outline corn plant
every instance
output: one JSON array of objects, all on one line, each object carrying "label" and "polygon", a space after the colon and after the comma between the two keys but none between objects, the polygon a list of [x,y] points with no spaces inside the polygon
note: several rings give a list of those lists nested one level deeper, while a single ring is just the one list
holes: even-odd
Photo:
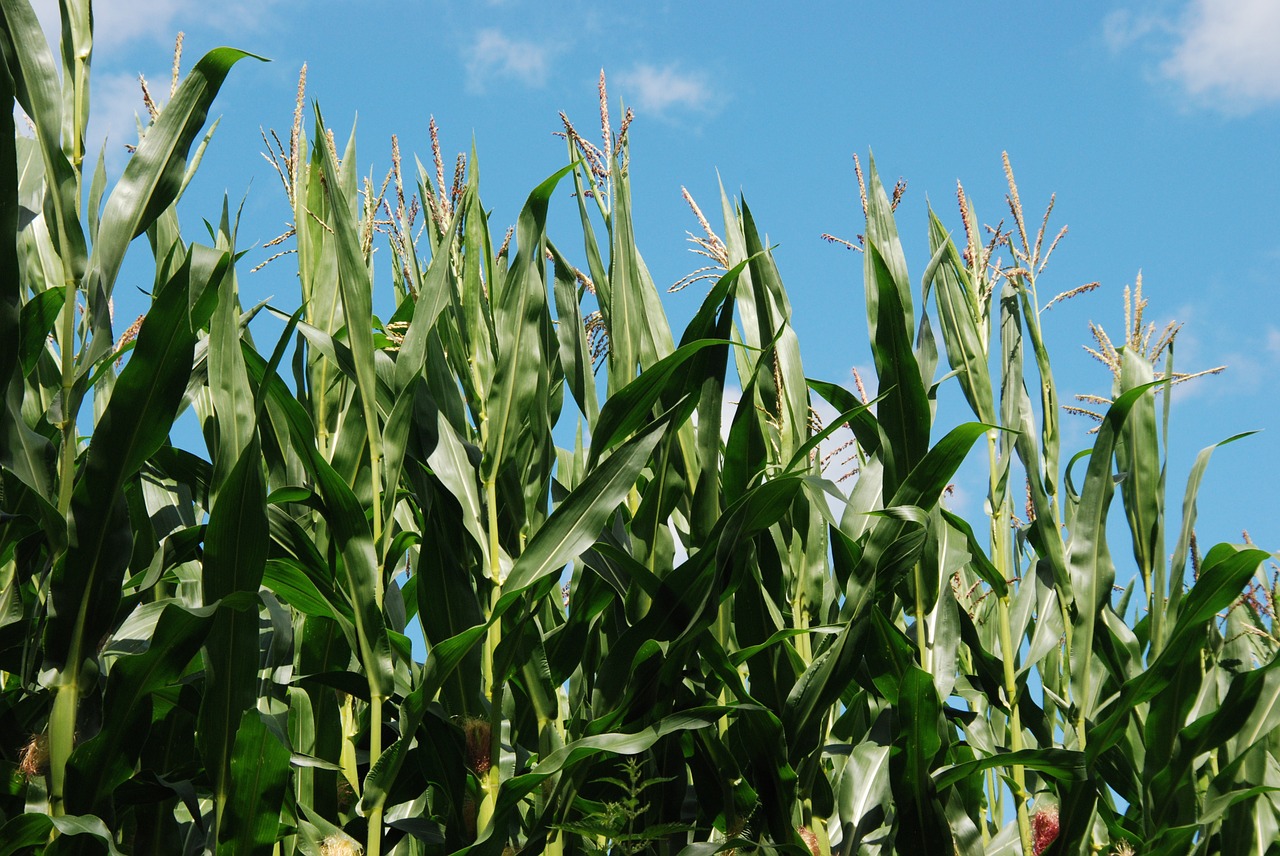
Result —
[{"label": "corn plant", "polygon": [[[718,232],[694,204],[705,265],[678,284],[711,283],[690,323],[677,338],[634,237],[628,111],[614,128],[602,73],[599,144],[561,116],[568,163],[532,191],[511,229],[488,223],[475,150],[458,158],[451,182],[433,121],[429,163],[405,164],[395,138],[387,177],[361,173],[354,134],[341,149],[318,107],[306,110],[304,69],[289,139],[265,138],[293,220],[271,265],[297,264],[299,308],[241,305],[238,223],[225,203],[205,245],[184,240],[175,207],[211,133],[192,151],[220,82],[243,53],[222,48],[203,57],[146,125],[121,179],[108,193],[101,156],[85,191],[82,174],[92,36],[88,3],[63,3],[62,76],[25,0],[1,0],[5,90],[32,120],[34,140],[0,128],[5,249],[4,351],[3,516],[0,522],[0,764],[0,852],[371,854],[640,853],[1264,853],[1277,836],[1275,627],[1261,549],[1220,544],[1202,555],[1194,538],[1197,491],[1211,451],[1201,453],[1166,533],[1168,435],[1175,331],[1144,327],[1141,288],[1129,297],[1121,346],[1095,326],[1096,353],[1111,371],[1092,447],[1065,460],[1039,288],[1056,241],[1029,231],[1007,159],[1012,230],[986,238],[962,190],[957,245],[940,215],[928,215],[930,255],[914,288],[894,217],[903,186],[887,191],[873,162],[857,171],[866,226],[858,243],[876,387],[868,394],[807,376],[783,278],[744,198],[722,197]],[[115,340],[110,295],[126,246],[147,235],[156,281],[146,315]],[[986,446],[988,515],[976,526],[947,507],[947,485]],[[973,418],[954,427],[936,415],[939,385],[958,384]],[[252,322],[266,312],[284,320],[285,333],[260,351]],[[572,236],[548,234],[548,211],[562,203],[579,214]],[[1124,543],[1137,571],[1118,595],[1112,545]],[[174,424],[189,407],[201,436],[183,439]],[[1128,537],[1106,531],[1118,493]]]}]

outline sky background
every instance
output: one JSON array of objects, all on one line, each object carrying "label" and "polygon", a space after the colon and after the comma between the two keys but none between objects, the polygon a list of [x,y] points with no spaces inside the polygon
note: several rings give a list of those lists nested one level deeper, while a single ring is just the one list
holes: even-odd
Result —
[{"label": "sky background", "polygon": [[[239,244],[249,250],[240,283],[246,306],[265,298],[292,310],[299,298],[288,260],[249,275],[291,216],[279,180],[262,157],[261,129],[277,129],[287,140],[300,66],[308,64],[307,90],[342,140],[356,121],[360,167],[380,181],[390,163],[390,134],[399,134],[401,150],[430,163],[429,115],[438,122],[446,161],[475,142],[497,241],[532,187],[566,163],[557,112],[564,110],[589,140],[598,136],[596,77],[605,69],[616,122],[619,102],[632,106],[631,169],[638,244],[660,288],[700,265],[685,238],[699,227],[680,195],[685,185],[719,228],[718,182],[744,196],[771,243],[790,296],[808,375],[850,384],[854,365],[871,379],[860,256],[821,240],[824,231],[851,238],[863,229],[851,154],[872,151],[887,185],[900,176],[909,182],[898,220],[915,286],[927,262],[927,202],[956,230],[955,182],[960,179],[985,224],[1007,217],[1001,151],[1009,152],[1030,223],[1056,192],[1053,226],[1071,226],[1041,282],[1042,298],[1097,279],[1102,287],[1044,314],[1060,394],[1110,394],[1110,373],[1083,352],[1092,320],[1123,339],[1123,290],[1142,271],[1149,320],[1186,322],[1177,340],[1177,368],[1188,372],[1227,363],[1227,373],[1181,386],[1174,396],[1169,511],[1177,518],[1187,471],[1199,449],[1243,430],[1268,430],[1217,451],[1201,492],[1200,542],[1240,541],[1243,528],[1266,550],[1280,549],[1280,399],[1280,321],[1275,272],[1280,265],[1280,2],[1271,0],[1137,0],[1069,3],[642,3],[514,0],[419,2],[113,0],[97,3],[90,150],[105,142],[111,178],[119,176],[142,104],[137,75],[145,74],[157,99],[167,93],[174,35],[185,31],[184,71],[213,46],[232,45],[272,60],[237,64],[213,107],[223,119],[181,209],[188,239],[198,238],[201,219],[216,219],[224,193],[245,204]],[[131,253],[138,274],[115,291],[128,318],[143,310],[150,277],[145,241]],[[664,298],[677,335],[706,292],[704,283]],[[560,191],[549,229],[566,246],[578,241],[572,200]],[[1063,415],[1063,460],[1090,444],[1086,419]],[[960,512],[981,513],[982,480],[960,481]],[[943,422],[963,421],[969,412],[954,390],[939,406]],[[48,29],[57,21],[57,0],[35,0]]]}]

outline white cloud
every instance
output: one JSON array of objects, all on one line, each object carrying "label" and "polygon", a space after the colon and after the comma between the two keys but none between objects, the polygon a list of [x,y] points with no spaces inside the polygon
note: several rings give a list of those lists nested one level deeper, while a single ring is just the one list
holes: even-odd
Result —
[{"label": "white cloud", "polygon": [[[255,29],[277,0],[227,0],[214,4],[195,3],[188,0],[114,0],[94,4],[94,52],[114,51],[126,45],[146,41],[171,45],[179,30],[196,28],[240,35]],[[59,30],[59,0],[34,0],[33,6],[50,40],[51,46],[56,52]]]},{"label": "white cloud", "polygon": [[464,55],[468,80],[468,88],[474,92],[483,91],[489,81],[496,78],[514,79],[530,87],[539,87],[545,84],[549,71],[550,52],[547,48],[532,41],[513,39],[496,29],[480,30]]},{"label": "white cloud", "polygon": [[1273,327],[1269,327],[1267,331],[1266,338],[1265,348],[1270,355],[1274,358],[1280,358],[1280,329]]},{"label": "white cloud", "polygon": [[[118,174],[128,157],[124,146],[138,143],[136,115],[146,116],[138,76],[144,72],[151,93],[161,107],[169,99],[174,40],[181,29],[199,33],[203,42],[209,36],[232,34],[238,39],[261,28],[281,0],[225,0],[217,4],[202,4],[186,0],[116,0],[94,3],[94,59],[90,121],[86,134],[87,157],[94,160],[105,139],[108,173]],[[55,58],[58,52],[61,28],[58,0],[32,0],[32,4]],[[189,48],[182,57],[181,74],[187,74],[200,56]]]},{"label": "white cloud", "polygon": [[1164,17],[1148,13],[1137,13],[1124,9],[1119,9],[1108,14],[1103,20],[1103,36],[1107,45],[1112,51],[1117,53],[1156,33],[1168,33],[1171,28],[1170,22]]},{"label": "white cloud", "polygon": [[628,95],[640,111],[662,116],[673,108],[698,110],[709,106],[714,96],[704,74],[684,71],[676,64],[668,64],[662,67],[641,63],[617,78],[625,99]]},{"label": "white cloud", "polygon": [[184,11],[183,19],[190,19],[193,5],[175,0],[130,0],[129,3],[94,4],[94,34],[97,47],[107,49],[146,39],[160,42],[172,40],[182,25],[179,21],[179,14]]},{"label": "white cloud", "polygon": [[1236,109],[1280,99],[1280,4],[1272,0],[1193,0],[1185,16],[1181,29],[1181,40],[1170,57],[1161,66],[1162,72],[1182,85],[1191,95],[1206,99],[1226,99]]},{"label": "white cloud", "polygon": [[1193,103],[1232,113],[1243,113],[1280,100],[1280,17],[1280,4],[1274,0],[1180,0],[1177,12],[1117,10],[1103,18],[1103,39],[1114,53],[1142,46],[1159,57],[1154,70],[1157,76],[1175,84]]}]

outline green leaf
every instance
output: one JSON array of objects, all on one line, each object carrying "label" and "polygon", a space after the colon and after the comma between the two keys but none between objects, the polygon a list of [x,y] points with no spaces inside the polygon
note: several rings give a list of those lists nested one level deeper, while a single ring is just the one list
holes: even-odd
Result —
[{"label": "green leaf", "polygon": [[67,836],[89,835],[97,839],[111,856],[122,856],[115,846],[114,837],[100,818],[92,815],[64,815],[51,818],[47,815],[27,813],[15,816],[0,828],[0,856],[30,852],[30,849],[39,847],[48,841],[51,831],[56,828],[59,834]]},{"label": "green leaf", "polygon": [[879,293],[877,308],[880,314],[874,329],[875,335],[872,345],[882,400],[877,409],[877,419],[888,440],[886,467],[886,492],[892,492],[923,457],[928,447],[929,431],[932,417],[927,395],[911,344],[911,329],[902,325],[909,312],[909,304],[900,303],[900,293],[885,263],[873,245],[866,248],[868,277],[867,290],[877,289]]},{"label": "green leaf", "polygon": [[537,396],[539,384],[545,383],[544,363],[552,356],[543,353],[540,329],[547,312],[544,251],[546,216],[550,197],[559,181],[573,169],[570,165],[552,175],[531,192],[519,216],[516,230],[517,254],[503,283],[503,291],[493,296],[495,330],[499,348],[495,373],[487,399],[487,416],[491,426],[482,466],[482,476],[487,480],[493,478],[518,443],[522,424],[538,413],[533,404]]},{"label": "green leaf", "polygon": [[1270,555],[1258,549],[1239,549],[1220,543],[1205,558],[1200,577],[1181,606],[1165,647],[1145,671],[1125,683],[1118,696],[1101,711],[1107,715],[1091,730],[1086,755],[1091,763],[1119,740],[1121,730],[1137,705],[1150,700],[1171,682],[1186,659],[1199,660],[1204,628],[1218,613],[1236,599],[1259,565]]},{"label": "green leaf", "polygon": [[376,556],[375,547],[364,510],[359,500],[345,482],[323,458],[316,454],[312,463],[326,510],[325,520],[331,528],[336,547],[341,554],[346,570],[347,595],[354,608],[356,630],[360,645],[359,654],[372,688],[377,688],[385,697],[393,687],[394,669],[391,658],[390,642],[387,636],[381,606],[377,601],[377,579],[381,572]]},{"label": "green leaf", "polygon": [[[250,386],[240,345],[241,331],[237,284],[233,271],[229,269],[217,284],[218,300],[210,326],[206,364],[210,394],[217,426],[217,447],[213,456],[215,497],[230,467],[235,466],[256,430],[256,412],[253,392]],[[234,246],[227,250],[234,255]]]},{"label": "green leaf", "polygon": [[[882,433],[874,416],[868,411],[859,411],[863,405],[852,392],[840,386],[822,381],[811,379],[807,379],[809,386],[837,409],[851,415],[846,421],[863,452],[873,456],[880,448],[882,440]],[[872,402],[867,402],[867,407],[881,399],[877,398]]]},{"label": "green leaf", "polygon": [[1008,592],[1008,583],[986,555],[968,523],[962,518],[947,509],[941,508],[941,513],[946,522],[963,536],[972,564],[973,570],[989,585],[998,597],[1005,597]]},{"label": "green leaf", "polygon": [[23,376],[29,376],[34,369],[41,354],[45,352],[49,335],[65,303],[66,291],[62,289],[51,288],[33,296],[22,308],[18,330],[19,344],[18,348],[19,364]]},{"label": "green leaf", "polygon": [[[815,734],[814,723],[827,716],[829,706],[846,690],[853,678],[854,671],[863,656],[861,648],[868,624],[859,613],[855,613],[830,645],[821,650],[796,681],[788,694],[780,717],[787,737],[789,756],[793,763],[818,747],[814,743]],[[801,741],[802,736],[808,735],[807,741]]]},{"label": "green leaf", "polygon": [[74,814],[98,813],[114,790],[131,776],[151,729],[154,704],[152,695],[175,684],[198,651],[210,627],[213,607],[197,610],[188,610],[174,603],[165,604],[144,653],[118,658],[112,667],[103,702],[103,728],[93,738],[77,746],[69,761],[71,770],[66,795],[67,808]]},{"label": "green leaf", "polygon": [[8,60],[14,95],[33,124],[43,160],[47,190],[45,202],[50,235],[62,264],[60,286],[80,281],[86,265],[86,243],[82,227],[77,216],[79,188],[76,172],[62,147],[62,117],[61,88],[52,53],[31,4],[25,0],[0,0],[4,29],[4,54]]},{"label": "green leaf", "polygon": [[623,502],[667,428],[667,419],[660,419],[618,448],[588,474],[585,480],[564,500],[536,533],[516,562],[503,586],[503,594],[494,612],[495,618],[517,601],[523,592],[548,575],[556,573],[593,543],[609,519]]},{"label": "green leaf", "polygon": [[635,755],[648,749],[667,735],[705,728],[730,711],[727,707],[705,706],[680,712],[666,717],[645,730],[633,734],[609,733],[585,737],[570,743],[552,753],[542,760],[530,772],[502,781],[495,810],[495,821],[477,841],[475,845],[459,851],[459,856],[476,849],[483,853],[491,831],[505,827],[500,821],[515,811],[520,802],[550,777],[568,770],[601,754]]},{"label": "green leaf", "polygon": [[331,600],[304,571],[302,564],[291,559],[271,558],[265,563],[262,585],[303,614],[320,616],[343,622],[347,620]]},{"label": "green leaf", "polygon": [[798,448],[784,470],[790,472],[802,468],[811,452],[817,450],[822,443],[839,429],[858,421],[857,417],[864,414],[869,414],[870,409],[880,402],[881,396],[864,404],[859,404],[833,418],[825,428],[812,436],[802,445]]},{"label": "green leaf", "polygon": [[[20,274],[17,241],[6,240],[0,246],[0,335],[7,341],[20,340],[20,356],[25,357],[31,346],[28,339],[33,338],[30,329],[34,325],[20,321],[27,309],[22,305],[23,289]],[[0,234],[19,235],[20,187],[15,123],[12,108],[0,117]],[[6,347],[0,357],[0,390],[7,388],[15,366],[21,362],[24,376],[30,373],[27,361]],[[15,102],[14,81],[6,64],[0,64],[0,104],[12,106]],[[45,342],[42,334],[34,345],[43,350]],[[65,296],[65,289],[55,288],[51,291]],[[46,332],[52,324],[51,320],[44,328]]]},{"label": "green leaf", "polygon": [[1089,704],[1095,627],[1099,612],[1109,600],[1115,569],[1106,540],[1106,520],[1114,490],[1112,461],[1115,445],[1131,408],[1152,385],[1148,384],[1130,390],[1115,399],[1099,429],[1090,458],[1079,505],[1072,525],[1068,559],[1071,590],[1074,594],[1073,613],[1074,639],[1071,655],[1072,683],[1085,717],[1090,716]]},{"label": "green leaf", "polygon": [[629,384],[611,396],[601,410],[593,430],[591,448],[586,468],[593,469],[604,454],[624,438],[652,421],[655,407],[661,399],[673,404],[676,399],[694,391],[688,388],[688,374],[685,367],[704,349],[725,344],[712,340],[701,340],[682,345],[669,355],[648,368]]},{"label": "green leaf", "polygon": [[[52,607],[45,639],[47,660],[58,667],[83,655],[84,645],[103,636],[114,617],[123,573],[129,559],[132,538],[122,504],[124,484],[166,441],[190,376],[197,329],[188,320],[188,298],[221,274],[228,262],[227,255],[195,245],[175,277],[160,291],[139,332],[134,354],[118,379],[92,439],[73,496],[68,537],[70,545],[63,561],[55,566],[51,585]],[[80,647],[72,651],[73,640],[80,641]]]},{"label": "green leaf", "polygon": [[236,735],[230,765],[233,788],[228,802],[227,821],[221,826],[217,852],[235,855],[271,854],[279,830],[282,810],[289,778],[290,751],[264,722],[261,714],[254,708],[242,713]]},{"label": "green leaf", "polygon": [[556,307],[559,356],[571,392],[589,427],[594,425],[600,410],[590,347],[581,310],[578,285],[573,266],[562,256],[553,243],[547,242],[553,257],[555,272],[553,293]]},{"label": "green leaf", "polygon": [[1124,476],[1120,486],[1124,509],[1132,537],[1132,550],[1140,577],[1149,590],[1156,564],[1164,562],[1164,485],[1156,418],[1154,380],[1151,363],[1127,346],[1122,352],[1121,391],[1142,387],[1147,390],[1133,403],[1115,447],[1117,471]]},{"label": "green leaf", "polygon": [[939,769],[932,775],[936,789],[940,790],[965,781],[989,768],[1020,766],[1037,771],[1057,780],[1081,780],[1087,777],[1084,753],[1071,749],[1026,749],[1015,752],[1006,752],[953,765]]},{"label": "green leaf", "polygon": [[15,854],[26,853],[47,843],[53,824],[49,816],[45,814],[26,813],[13,815],[0,829],[0,856],[11,856]]},{"label": "green leaf", "polygon": [[[209,674],[199,716],[199,742],[208,773],[213,780],[217,802],[220,807],[235,786],[228,773],[235,733],[231,729],[243,712],[255,708],[260,664],[257,597],[267,556],[269,532],[262,458],[256,438],[245,447],[214,502],[206,532],[202,582],[204,601],[210,603],[238,594],[253,598],[254,606],[248,610],[221,609],[215,618],[205,651]],[[219,811],[218,826],[225,822]]]},{"label": "green leaf", "polygon": [[51,544],[62,547],[66,545],[66,521],[54,505],[56,493],[53,487],[57,453],[50,439],[28,427],[22,416],[22,402],[25,384],[15,372],[5,386],[6,419],[0,426],[0,465],[29,489],[28,493]]},{"label": "green leaf", "polygon": [[988,359],[987,336],[981,327],[982,315],[975,298],[975,291],[969,282],[969,273],[943,224],[930,207],[929,212],[929,228],[930,248],[938,262],[931,270],[932,276],[926,275],[925,286],[934,285],[943,341],[950,364],[958,373],[958,379],[967,401],[979,421],[989,424],[997,423]]},{"label": "green leaf", "polygon": [[177,198],[184,178],[188,151],[204,124],[211,104],[232,66],[244,57],[262,58],[233,48],[221,47],[211,51],[201,58],[180,85],[132,154],[119,180],[107,198],[98,228],[87,281],[92,301],[102,306],[93,305],[96,314],[93,354],[104,353],[111,345],[107,315],[104,305],[111,294],[127,249],[133,239],[144,232]]},{"label": "green leaf", "polygon": [[914,852],[936,852],[952,845],[950,832],[940,808],[931,774],[942,746],[941,707],[931,674],[912,665],[904,673],[898,695],[898,707],[895,711],[898,727],[895,745],[900,751],[891,761],[891,781],[895,795],[895,803],[901,815],[898,821],[898,835],[894,843],[899,848],[915,847]]},{"label": "green leaf", "polygon": [[1176,610],[1181,599],[1186,566],[1197,514],[1197,501],[1199,489],[1213,451],[1220,447],[1256,433],[1252,431],[1237,434],[1203,449],[1198,453],[1187,479],[1182,509],[1182,522],[1176,546],[1170,563],[1171,577],[1168,609],[1172,612]]},{"label": "green leaf", "polygon": [[[936,506],[944,489],[957,470],[975,441],[992,427],[977,423],[966,423],[953,429],[932,448],[906,478],[886,507],[916,506],[926,512]],[[877,520],[863,550],[855,576],[861,579],[869,578],[873,570],[881,574],[881,582],[889,590],[896,582],[896,576],[914,563],[899,549],[907,544],[901,538],[914,524],[891,518]]]}]

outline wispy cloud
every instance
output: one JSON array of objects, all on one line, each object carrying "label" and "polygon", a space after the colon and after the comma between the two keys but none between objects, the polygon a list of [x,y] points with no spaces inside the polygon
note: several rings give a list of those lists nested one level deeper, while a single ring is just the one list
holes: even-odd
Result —
[{"label": "wispy cloud", "polygon": [[[126,146],[138,145],[138,118],[145,127],[150,120],[143,98],[138,74],[124,72],[99,72],[95,77],[93,85],[93,101],[89,125],[86,131],[86,143],[89,157],[96,158],[99,147],[103,147],[107,169],[110,174],[117,175],[124,167],[129,157]],[[170,96],[170,82],[168,73],[147,73],[149,88],[159,107],[163,108]]]},{"label": "wispy cloud", "polygon": [[1266,335],[1265,349],[1273,360],[1280,360],[1280,330],[1273,326],[1268,328]]},{"label": "wispy cloud", "polygon": [[1110,51],[1118,53],[1149,37],[1158,34],[1170,34],[1173,30],[1172,22],[1165,16],[1148,12],[1138,12],[1127,9],[1117,9],[1108,14],[1103,21],[1103,37]]},{"label": "wispy cloud", "polygon": [[[142,42],[171,43],[179,30],[198,27],[205,31],[231,32],[241,36],[257,28],[278,0],[227,0],[214,4],[192,3],[188,0],[131,0],[127,2],[94,3],[94,31],[95,51],[113,51],[123,46]],[[33,5],[55,51],[57,47],[59,13],[57,0],[34,0]]]},{"label": "wispy cloud", "polygon": [[619,75],[618,82],[624,98],[629,98],[641,112],[662,116],[674,109],[701,110],[708,108],[713,100],[713,92],[705,75],[699,72],[682,70],[678,64],[672,63],[660,67],[642,63]]},{"label": "wispy cloud", "polygon": [[1163,73],[1181,84],[1191,95],[1204,100],[1225,99],[1233,109],[1245,109],[1262,103],[1280,101],[1280,4],[1272,0],[1194,0],[1185,15],[1181,28],[1181,40],[1161,67]]},{"label": "wispy cloud", "polygon": [[482,29],[464,52],[468,89],[474,92],[481,92],[495,79],[513,79],[531,87],[540,87],[546,83],[550,68],[550,52],[548,48],[533,41],[514,39],[496,29]]},{"label": "wispy cloud", "polygon": [[1280,103],[1280,31],[1280,4],[1272,0],[1186,0],[1175,13],[1118,9],[1103,20],[1103,38],[1114,53],[1143,45],[1160,56],[1155,70],[1158,77],[1175,84],[1194,104],[1232,113],[1246,113],[1269,104]]}]

